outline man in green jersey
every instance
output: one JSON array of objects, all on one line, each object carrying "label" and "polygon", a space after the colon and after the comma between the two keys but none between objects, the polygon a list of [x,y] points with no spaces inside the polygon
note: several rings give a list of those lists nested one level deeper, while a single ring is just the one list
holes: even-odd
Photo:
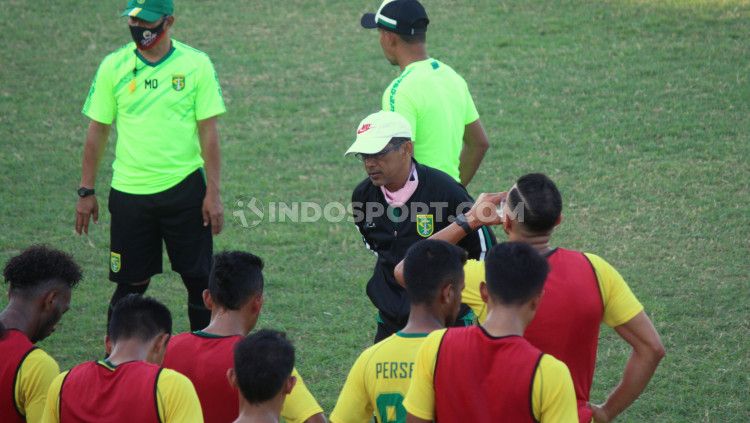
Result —
[{"label": "man in green jersey", "polygon": [[361,19],[361,25],[366,28],[377,28],[380,36],[380,43],[385,56],[390,63],[401,67],[401,74],[386,89],[382,98],[382,108],[386,111],[394,111],[404,116],[409,122],[412,128],[415,158],[421,163],[445,172],[465,186],[471,181],[490,145],[480,119],[465,80],[446,64],[429,57],[426,50],[426,33],[429,20],[423,7],[417,0],[384,0],[377,12],[364,14]]},{"label": "man in green jersey", "polygon": [[130,0],[124,12],[134,41],[111,53],[100,64],[82,112],[91,119],[84,149],[81,184],[78,193],[76,231],[88,233],[89,218],[98,221],[98,205],[94,192],[96,173],[113,121],[116,125],[117,139],[109,204],[111,216],[110,253],[110,280],[118,284],[109,307],[128,294],[145,292],[152,276],[162,272],[162,240],[166,246],[172,269],[180,274],[188,292],[188,312],[191,328],[197,330],[208,325],[210,314],[203,304],[201,293],[206,288],[212,255],[212,237],[221,231],[223,223],[223,208],[220,197],[220,158],[217,116],[225,112],[221,89],[208,55],[170,38],[170,31],[175,21],[173,0]]}]

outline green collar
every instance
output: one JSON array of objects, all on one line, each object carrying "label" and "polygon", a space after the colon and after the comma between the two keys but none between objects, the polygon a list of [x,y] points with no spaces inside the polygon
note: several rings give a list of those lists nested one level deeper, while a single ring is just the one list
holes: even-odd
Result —
[{"label": "green collar", "polygon": [[425,337],[429,334],[427,333],[404,333],[400,331],[399,330],[396,334],[397,336],[405,338],[421,338]]},{"label": "green collar", "polygon": [[203,330],[196,330],[198,331],[193,331],[192,334],[200,337],[207,338],[228,338],[236,335],[232,335],[226,336],[214,334],[202,331]]},{"label": "green collar", "polygon": [[145,64],[152,67],[155,67],[164,62],[174,53],[175,49],[174,42],[172,42],[171,48],[161,59],[156,62],[151,62],[146,59],[140,52],[137,48],[134,49],[135,55]]}]

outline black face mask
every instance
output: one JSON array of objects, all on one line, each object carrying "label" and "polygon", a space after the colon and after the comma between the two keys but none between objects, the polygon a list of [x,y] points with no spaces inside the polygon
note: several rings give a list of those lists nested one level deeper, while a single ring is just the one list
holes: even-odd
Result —
[{"label": "black face mask", "polygon": [[166,16],[157,27],[151,29],[138,26],[129,26],[130,31],[133,39],[141,50],[147,50],[155,46],[164,34],[164,27],[166,20]]}]

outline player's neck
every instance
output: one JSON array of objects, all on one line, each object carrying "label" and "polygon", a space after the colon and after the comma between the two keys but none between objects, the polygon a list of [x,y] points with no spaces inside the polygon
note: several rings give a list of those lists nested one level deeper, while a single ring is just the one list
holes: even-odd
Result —
[{"label": "player's neck", "polygon": [[283,404],[284,396],[281,395],[276,398],[261,404],[249,404],[244,398],[240,398],[240,411],[239,416],[235,423],[275,423],[279,422],[279,418]]},{"label": "player's neck", "polygon": [[171,49],[172,45],[171,39],[167,33],[161,40],[160,39],[154,47],[147,50],[137,49],[143,58],[152,63],[155,63],[162,59]]},{"label": "player's neck", "polygon": [[113,345],[111,353],[107,358],[107,361],[113,365],[117,366],[123,363],[134,361],[146,361],[148,357],[148,346],[139,340],[135,339],[127,339],[125,340],[121,340]]},{"label": "player's neck", "polygon": [[551,233],[541,234],[532,234],[521,230],[518,232],[513,232],[509,237],[509,241],[516,242],[523,242],[528,244],[537,250],[540,254],[544,255],[548,253],[553,249],[550,246]]},{"label": "player's neck", "polygon": [[405,327],[399,332],[412,334],[421,333],[429,333],[435,330],[441,329],[445,327],[444,320],[427,306],[421,305],[412,305],[410,311],[409,319]]},{"label": "player's neck", "polygon": [[33,335],[36,330],[37,325],[31,317],[29,311],[34,307],[30,304],[23,303],[16,299],[12,299],[6,308],[0,314],[0,321],[6,329],[15,329],[24,333],[29,339],[33,339]]},{"label": "player's neck", "polygon": [[427,53],[425,44],[417,44],[413,45],[408,45],[402,50],[397,59],[397,61],[402,71],[409,65],[412,63],[425,60],[429,58]]},{"label": "player's neck", "polygon": [[507,307],[500,305],[494,305],[488,309],[487,317],[482,326],[491,336],[497,337],[515,335],[522,336],[528,323],[519,311],[518,307]]},{"label": "player's neck", "polygon": [[230,310],[220,310],[212,312],[211,319],[209,325],[202,332],[220,336],[233,336],[237,335],[241,336],[245,336],[253,329],[255,322],[251,321],[240,313],[241,312]]}]

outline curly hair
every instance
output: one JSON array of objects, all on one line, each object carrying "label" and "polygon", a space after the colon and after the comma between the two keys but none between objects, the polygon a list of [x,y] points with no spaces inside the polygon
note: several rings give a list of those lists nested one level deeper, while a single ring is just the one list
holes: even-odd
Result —
[{"label": "curly hair", "polygon": [[82,279],[81,269],[67,253],[41,245],[33,245],[25,250],[20,254],[10,259],[6,264],[3,271],[5,282],[10,284],[11,292],[29,293],[52,281],[61,282],[72,288]]}]

